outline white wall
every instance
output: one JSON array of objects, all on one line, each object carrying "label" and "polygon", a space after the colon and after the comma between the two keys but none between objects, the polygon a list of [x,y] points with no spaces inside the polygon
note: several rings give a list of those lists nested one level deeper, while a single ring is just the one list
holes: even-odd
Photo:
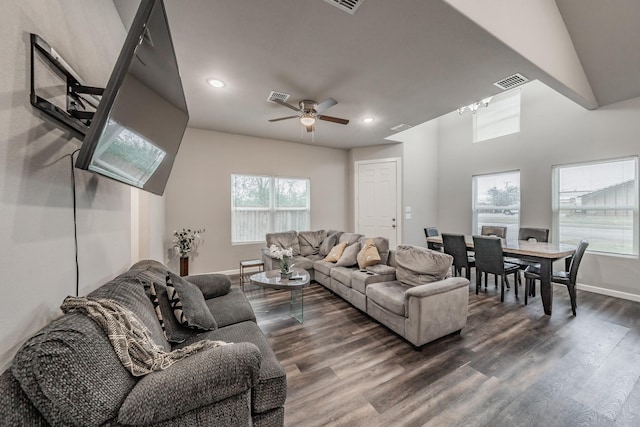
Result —
[{"label": "white wall", "polygon": [[[471,233],[472,222],[471,201],[471,181],[472,175],[514,170],[521,170],[521,208],[520,225],[552,228],[551,193],[551,169],[553,165],[566,164],[640,154],[640,97],[594,110],[586,110],[539,82],[532,82],[522,86],[521,133],[472,144],[472,118],[470,114],[459,115],[455,112],[439,118],[439,148],[438,153],[439,173],[438,214],[440,231]],[[640,286],[637,279],[640,268],[640,261],[636,259],[587,254],[582,262],[578,279],[579,283],[603,289],[610,294],[635,298],[640,297]]]},{"label": "white wall", "polygon": [[204,241],[199,250],[199,255],[190,262],[190,273],[197,273],[223,271],[230,272],[238,269],[240,260],[260,258],[260,250],[266,243],[238,245],[231,245],[231,173],[260,174],[309,178],[311,183],[311,229],[348,229],[348,154],[346,150],[336,149],[188,128],[181,146],[165,193],[166,215],[165,259],[174,270],[179,269],[176,257],[168,258],[168,250],[173,230],[185,228],[205,228]]},{"label": "white wall", "polygon": [[[403,243],[420,246],[426,246],[424,228],[438,225],[438,210],[437,206],[438,188],[438,121],[431,121],[408,129],[395,137],[403,141]],[[411,207],[411,218],[407,219],[406,207]]]},{"label": "white wall", "polygon": [[[106,84],[125,37],[125,31],[112,2],[95,0],[76,2],[56,0],[11,0],[2,2],[0,17],[0,172],[0,269],[2,273],[0,309],[0,371],[5,370],[21,343],[59,313],[59,306],[67,295],[75,295],[75,274],[71,175],[69,157],[63,157],[79,147],[80,143],[43,118],[29,103],[30,32],[37,33],[53,46],[88,84],[98,86]],[[85,294],[130,266],[130,194],[129,187],[77,170],[80,295]]]}]

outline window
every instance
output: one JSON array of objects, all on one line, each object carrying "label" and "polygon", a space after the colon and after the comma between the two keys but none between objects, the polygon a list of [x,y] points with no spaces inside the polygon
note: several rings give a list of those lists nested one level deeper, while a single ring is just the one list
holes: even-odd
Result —
[{"label": "window", "polygon": [[231,195],[232,209],[232,243],[245,243],[264,242],[265,233],[292,230],[306,230],[310,228],[310,183],[308,179],[274,177],[250,175],[239,175],[233,174]]},{"label": "window", "polygon": [[483,225],[507,226],[507,242],[514,243],[518,240],[519,226],[520,196],[520,171],[473,176],[473,234],[480,234]]},{"label": "window", "polygon": [[557,166],[553,167],[553,198],[554,230],[559,242],[575,245],[584,238],[589,241],[589,251],[638,256],[638,157],[629,158],[573,165]]},{"label": "window", "polygon": [[483,108],[479,108],[473,115],[473,143],[478,142],[520,132],[520,89],[515,89],[499,95],[494,96],[488,106]]}]

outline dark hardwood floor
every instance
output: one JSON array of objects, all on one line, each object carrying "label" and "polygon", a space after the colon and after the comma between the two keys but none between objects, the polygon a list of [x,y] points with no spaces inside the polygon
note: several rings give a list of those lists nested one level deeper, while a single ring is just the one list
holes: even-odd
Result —
[{"label": "dark hardwood floor", "polygon": [[640,426],[640,304],[578,290],[578,316],[572,317],[567,289],[558,285],[554,289],[553,316],[544,316],[539,294],[524,307],[522,291],[517,301],[512,288],[505,294],[505,303],[500,303],[499,289],[492,286],[475,296],[475,284],[470,287],[468,323],[460,335],[452,335],[426,345],[418,351],[401,338],[320,285],[315,283],[304,291],[304,324],[289,317],[289,292],[253,288],[246,292],[258,316],[258,322],[287,373],[288,396],[285,408],[285,426]]}]

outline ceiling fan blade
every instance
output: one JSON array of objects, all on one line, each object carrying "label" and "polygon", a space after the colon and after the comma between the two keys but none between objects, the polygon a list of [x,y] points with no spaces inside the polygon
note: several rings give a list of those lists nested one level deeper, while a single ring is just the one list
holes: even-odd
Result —
[{"label": "ceiling fan blade", "polygon": [[345,125],[349,123],[349,120],[330,116],[322,115],[318,115],[317,118],[321,120],[337,123]]},{"label": "ceiling fan blade", "polygon": [[286,107],[298,112],[302,111],[299,108],[292,105],[288,103],[278,99],[273,99],[272,101]]},{"label": "ceiling fan blade", "polygon": [[290,116],[273,119],[270,119],[269,122],[274,122],[289,119],[296,118],[300,116],[295,115],[294,116]]},{"label": "ceiling fan blade", "polygon": [[329,108],[337,104],[338,102],[334,99],[332,98],[328,98],[318,104],[316,108],[316,113],[320,114],[325,111]]},{"label": "ceiling fan blade", "polygon": [[308,132],[313,132],[314,130],[314,125],[310,125],[306,126],[307,133]]}]

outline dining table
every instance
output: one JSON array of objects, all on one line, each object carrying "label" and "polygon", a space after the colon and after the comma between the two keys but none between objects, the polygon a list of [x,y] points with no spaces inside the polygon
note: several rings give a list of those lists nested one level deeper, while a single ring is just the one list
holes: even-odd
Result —
[{"label": "dining table", "polygon": [[[553,262],[573,256],[576,250],[576,246],[551,242],[542,242],[522,240],[514,242],[508,242],[502,239],[503,255],[510,257],[514,257],[533,262],[540,265],[540,293],[545,315],[552,315],[553,290],[552,281]],[[427,246],[432,249],[438,245],[442,245],[442,236],[433,236],[427,238]],[[474,250],[473,240],[472,236],[465,235],[466,246],[470,250]]]}]

